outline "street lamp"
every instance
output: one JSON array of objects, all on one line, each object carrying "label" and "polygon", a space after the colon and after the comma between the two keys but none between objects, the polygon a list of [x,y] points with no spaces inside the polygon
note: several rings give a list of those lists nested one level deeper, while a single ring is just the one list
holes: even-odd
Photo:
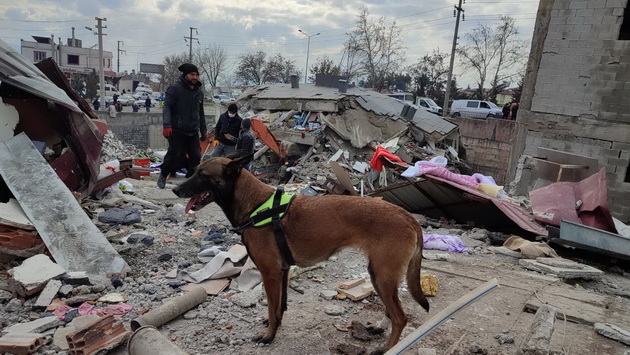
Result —
[{"label": "street lamp", "polygon": [[308,63],[310,48],[310,38],[321,34],[319,32],[315,34],[311,35],[309,35],[300,29],[298,29],[298,31],[308,37],[307,54],[306,60],[305,77],[305,83],[307,83],[308,69]]}]

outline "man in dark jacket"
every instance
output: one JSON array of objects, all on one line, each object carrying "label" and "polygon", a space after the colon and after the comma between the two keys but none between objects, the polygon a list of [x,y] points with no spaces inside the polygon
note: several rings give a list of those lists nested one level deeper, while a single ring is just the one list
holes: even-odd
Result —
[{"label": "man in dark jacket", "polygon": [[[251,130],[251,121],[248,117],[244,119],[242,119],[240,135],[237,142],[236,150],[240,156],[245,156],[254,153],[255,147],[255,139],[253,134]],[[245,165],[246,170],[250,171],[250,164]]]},{"label": "man in dark jacket", "polygon": [[166,92],[163,110],[163,136],[169,140],[169,146],[161,168],[161,172],[157,184],[163,190],[168,174],[173,175],[181,166],[185,166],[187,170],[187,177],[191,176],[201,160],[200,145],[200,133],[202,141],[207,138],[207,127],[204,114],[203,103],[203,93],[200,88],[199,73],[196,65],[185,63],[178,68],[182,73],[177,82],[169,87]]},{"label": "man in dark jacket", "polygon": [[230,104],[228,107],[228,111],[222,114],[219,118],[214,130],[215,138],[220,142],[213,150],[210,157],[216,157],[225,156],[235,151],[236,146],[238,139],[242,120],[238,113],[238,109],[236,104]]}]

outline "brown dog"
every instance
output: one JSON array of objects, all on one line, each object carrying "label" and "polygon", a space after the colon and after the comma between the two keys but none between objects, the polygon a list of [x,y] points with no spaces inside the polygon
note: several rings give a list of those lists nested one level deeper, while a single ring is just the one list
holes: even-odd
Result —
[{"label": "brown dog", "polygon": [[[398,286],[406,270],[408,288],[414,299],[428,311],[430,306],[421,289],[420,274],[423,242],[421,228],[415,219],[404,209],[379,199],[344,196],[320,196],[314,197],[296,196],[281,222],[289,249],[296,264],[302,267],[310,266],[327,259],[344,247],[352,247],[363,250],[369,261],[368,269],[374,287],[386,308],[386,316],[391,320],[392,328],[387,349],[397,343],[408,320],[398,297]],[[251,173],[241,168],[250,160],[251,155],[239,159],[213,158],[202,163],[192,177],[173,189],[176,196],[191,198],[186,209],[198,210],[212,202],[216,202],[234,227],[245,225],[249,220],[250,213],[267,200],[276,190],[256,179]],[[267,331],[255,337],[255,341],[266,343],[273,341],[285,310],[288,278],[288,266],[276,241],[272,224],[258,228],[247,228],[243,230],[242,238],[250,256],[261,273],[267,298],[269,315]]]}]

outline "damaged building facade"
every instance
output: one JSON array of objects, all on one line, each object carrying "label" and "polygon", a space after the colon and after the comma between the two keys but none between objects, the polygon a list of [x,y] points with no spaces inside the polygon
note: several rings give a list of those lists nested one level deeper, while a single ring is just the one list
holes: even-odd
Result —
[{"label": "damaged building facade", "polygon": [[630,70],[630,14],[626,0],[540,0],[517,126],[517,138],[511,155],[509,172],[515,179],[516,190],[521,193],[557,181],[578,181],[605,166],[610,210],[613,216],[627,223],[630,218]]}]

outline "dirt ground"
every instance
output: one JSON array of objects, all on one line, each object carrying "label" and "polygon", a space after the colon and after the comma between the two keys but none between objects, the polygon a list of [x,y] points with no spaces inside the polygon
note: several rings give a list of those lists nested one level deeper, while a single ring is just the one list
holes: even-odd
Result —
[{"label": "dirt ground", "polygon": [[[444,226],[435,221],[422,221],[426,233],[458,235],[468,248],[468,252],[458,253],[425,250],[422,271],[437,277],[439,289],[436,296],[429,299],[431,309],[428,314],[411,297],[403,282],[399,288],[403,306],[409,317],[409,322],[403,333],[403,337],[471,290],[495,277],[499,282],[500,287],[452,316],[412,347],[409,353],[417,353],[420,348],[434,349],[436,354],[515,354],[528,333],[534,318],[534,313],[524,312],[525,303],[538,301],[558,306],[558,314],[581,315],[615,324],[627,330],[630,323],[630,275],[619,268],[604,269],[605,273],[601,280],[564,282],[553,276],[526,270],[520,266],[518,257],[494,252],[486,230],[454,226]],[[323,291],[335,289],[342,282],[362,277],[369,278],[364,256],[356,250],[346,248],[316,269],[305,272],[292,280],[288,295],[288,309],[274,341],[268,345],[259,345],[249,340],[256,334],[264,330],[263,321],[267,316],[266,302],[262,289],[240,292],[228,289],[216,296],[209,296],[204,303],[160,327],[160,331],[186,352],[193,354],[367,354],[384,346],[390,330],[369,340],[356,339],[350,326],[354,321],[366,326],[377,324],[383,317],[383,305],[376,295],[361,301],[326,299],[319,294]],[[175,269],[197,270],[204,265],[197,260],[197,254],[204,245],[216,245],[227,248],[240,242],[240,236],[229,231],[230,227],[219,206],[212,204],[193,215],[184,215],[181,208],[188,201],[176,197],[170,189],[183,178],[168,181],[166,189],[160,191],[150,177],[146,180],[131,180],[136,196],[159,206],[143,207],[137,203],[130,206],[142,210],[142,222],[132,226],[106,225],[96,221],[97,214],[121,203],[115,198],[84,203],[84,207],[93,213],[95,222],[131,267],[122,287],[115,289],[109,283],[100,288],[102,294],[115,291],[125,295],[134,309],[121,318],[127,328],[140,311],[153,309],[172,297],[182,293],[178,280],[166,278],[167,273]],[[592,324],[580,324],[562,320],[562,315],[555,323],[552,339],[553,354],[629,354],[630,347],[595,333]],[[5,319],[5,326],[30,320],[28,302],[19,311],[8,313],[0,309],[0,320]],[[127,243],[125,238],[135,233],[154,236],[154,244],[148,247]],[[210,230],[224,232],[224,240],[204,240]],[[95,287],[81,287],[75,293],[94,293]],[[50,345],[46,354],[68,354]],[[126,347],[120,346],[109,353],[127,354]],[[158,257],[167,253],[173,255],[169,261],[158,261]],[[245,305],[235,301],[239,298],[251,300]],[[436,260],[441,255],[446,255],[446,260]]]},{"label": "dirt ground", "polygon": [[[402,302],[410,321],[403,333],[403,338],[428,319],[468,292],[491,278],[498,278],[500,287],[447,320],[415,345],[412,349],[426,348],[435,349],[437,354],[514,354],[528,332],[535,315],[523,311],[525,304],[534,298],[543,302],[558,295],[581,300],[586,293],[601,296],[616,304],[612,309],[630,309],[630,274],[621,271],[607,272],[600,281],[575,281],[568,284],[555,277],[525,270],[518,265],[517,257],[489,252],[490,242],[478,236],[486,231],[470,231],[455,227],[429,228],[425,232],[458,235],[469,249],[469,253],[447,253],[447,261],[423,260],[423,272],[437,276],[439,291],[435,297],[429,298],[431,310],[428,314],[411,298],[403,283],[401,287]],[[230,302],[225,296],[236,293],[229,290],[209,299],[190,314],[160,327],[181,348],[191,353],[208,354],[306,354],[341,353],[336,349],[344,349],[348,353],[370,352],[384,345],[388,332],[370,341],[362,341],[353,337],[346,327],[354,321],[367,325],[379,322],[383,317],[383,307],[377,296],[371,296],[364,301],[330,300],[320,297],[321,290],[334,290],[339,283],[359,277],[368,277],[365,260],[360,252],[349,249],[342,251],[318,269],[304,273],[292,281],[294,287],[288,290],[288,308],[275,341],[269,345],[257,345],[248,339],[264,328],[262,321],[266,316],[266,305],[262,291],[246,291],[259,299],[252,308],[243,308]],[[167,228],[158,214],[146,219],[144,233],[154,234],[157,243],[152,247],[156,252],[171,251],[174,257],[169,265],[158,265],[161,272],[184,262],[194,262],[202,238],[190,236],[190,231],[228,228],[228,223],[219,207],[212,204],[197,213],[195,219],[187,219]],[[552,343],[553,353],[578,354],[624,354],[630,348],[596,333],[591,325],[556,320]],[[164,191],[157,189],[151,180],[133,182],[137,196],[167,207],[178,203],[184,205],[187,201],[177,198],[170,190],[171,182]],[[136,274],[147,272],[155,258],[141,253],[124,256]],[[328,306],[343,306],[343,315],[329,316],[325,311]],[[240,241],[236,234],[222,243],[226,248]],[[171,243],[162,243],[163,236],[174,236],[178,241]],[[157,306],[154,301],[142,306]],[[436,251],[425,251],[425,255],[429,256]],[[499,337],[508,341],[501,345]],[[626,328],[629,324],[616,324]]]}]

